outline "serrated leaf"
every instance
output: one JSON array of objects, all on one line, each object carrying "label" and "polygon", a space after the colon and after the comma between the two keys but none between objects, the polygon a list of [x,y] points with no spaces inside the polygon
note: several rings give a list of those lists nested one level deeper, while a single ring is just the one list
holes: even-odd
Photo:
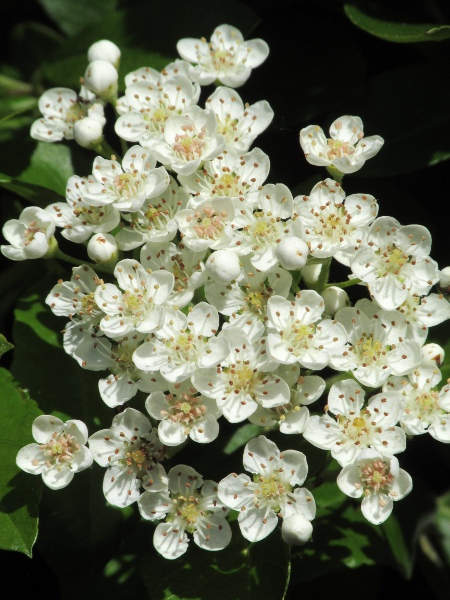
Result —
[{"label": "serrated leaf", "polygon": [[0,186],[5,189],[10,191],[32,204],[32,205],[44,208],[50,204],[62,201],[61,200],[61,196],[53,191],[39,185],[20,181],[6,175],[0,173]]},{"label": "serrated leaf", "polygon": [[32,421],[41,413],[36,404],[18,386],[14,381],[11,374],[6,369],[0,369],[0,405],[2,409],[2,416],[0,420],[0,455],[2,459],[2,467],[0,471],[0,549],[22,552],[31,558],[33,546],[37,536],[38,526],[38,505],[41,487],[41,478],[27,474],[20,470],[15,461],[18,451],[25,445],[34,441],[31,434]]},{"label": "serrated leaf", "polygon": [[232,523],[233,536],[230,545],[220,552],[207,552],[198,548],[191,540],[188,551],[178,559],[170,561],[158,556],[144,556],[141,565],[142,577],[151,600],[217,600],[220,596],[220,600],[283,600],[288,583],[290,571],[289,548],[282,540],[278,530],[260,542],[252,544],[243,538],[236,523]]},{"label": "serrated leaf", "polygon": [[425,23],[418,24],[405,22],[400,15],[387,10],[372,2],[365,2],[352,2],[344,5],[344,11],[352,23],[361,29],[374,36],[384,40],[399,43],[414,43],[432,41],[442,41],[450,38],[450,26],[447,25],[441,26]]},{"label": "serrated leaf", "polygon": [[0,357],[7,352],[13,349],[14,345],[9,342],[3,334],[0,334]]},{"label": "serrated leaf", "polygon": [[264,432],[264,427],[248,423],[249,424],[242,425],[230,438],[223,450],[225,455],[229,455],[249,442],[250,440]]}]

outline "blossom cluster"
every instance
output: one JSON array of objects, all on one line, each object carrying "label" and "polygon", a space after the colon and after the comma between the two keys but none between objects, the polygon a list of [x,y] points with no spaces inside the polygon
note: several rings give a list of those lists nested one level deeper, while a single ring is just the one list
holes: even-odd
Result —
[{"label": "blossom cluster", "polygon": [[[190,533],[198,546],[211,551],[223,549],[232,537],[226,514],[236,510],[242,535],[253,542],[263,539],[282,521],[282,535],[286,542],[301,544],[310,539],[315,511],[314,495],[302,486],[308,475],[307,457],[297,450],[282,451],[264,434],[249,441],[244,450],[244,468],[253,476],[231,473],[216,484],[184,463],[168,468],[167,449],[187,442],[207,444],[219,437],[221,419],[236,425],[245,421],[292,436],[303,436],[306,441],[329,452],[342,468],[336,483],[344,494],[362,499],[362,513],[376,525],[388,518],[394,503],[412,490],[411,477],[401,469],[396,455],[405,451],[407,436],[428,433],[440,442],[450,443],[450,386],[440,389],[442,349],[425,344],[429,328],[450,318],[445,275],[431,257],[431,235],[422,225],[403,225],[391,216],[378,216],[379,202],[367,192],[345,195],[341,178],[359,169],[384,145],[379,135],[365,138],[361,118],[341,115],[331,126],[329,139],[316,124],[301,130],[300,143],[309,163],[327,168],[329,175],[306,195],[294,196],[284,183],[269,183],[270,158],[252,143],[271,123],[274,113],[265,99],[250,105],[235,91],[269,55],[263,40],[245,41],[237,28],[221,24],[209,40],[182,39],[177,47],[181,57],[160,72],[143,67],[125,76],[125,95],[117,96],[117,67],[121,52],[106,40],[93,44],[81,94],[62,89],[48,90],[38,103],[43,116],[31,127],[32,137],[49,142],[72,138],[97,153],[90,173],[69,178],[66,199],[42,209],[30,206],[18,219],[4,224],[2,253],[14,261],[35,258],[70,258],[60,252],[55,236],[57,229],[67,241],[86,245],[91,263],[76,260],[70,280],[59,280],[45,300],[55,314],[66,318],[63,347],[84,369],[100,372],[99,395],[105,404],[116,411],[111,427],[90,435],[79,421],[62,422],[51,416],[39,416],[32,431],[37,442],[20,450],[17,464],[55,489],[68,485],[75,472],[88,468],[94,460],[105,469],[103,490],[108,503],[122,508],[136,503],[144,520],[159,521],[153,539],[156,550],[171,560],[186,552]],[[114,129],[128,149],[122,158],[104,151],[102,128],[105,122],[102,106],[110,101],[119,113]],[[326,278],[332,259],[349,269],[348,281],[332,285]],[[346,289],[355,284],[366,287],[367,297],[352,304]],[[344,374],[324,399],[327,370]],[[146,394],[146,415],[129,406],[138,392]],[[201,85],[220,84],[199,107]],[[322,397],[325,413],[310,415],[311,406]]]}]

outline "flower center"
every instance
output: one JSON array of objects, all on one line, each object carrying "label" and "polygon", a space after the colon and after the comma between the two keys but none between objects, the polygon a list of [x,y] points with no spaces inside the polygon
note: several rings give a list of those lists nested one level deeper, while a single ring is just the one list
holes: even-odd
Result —
[{"label": "flower center", "polygon": [[200,210],[198,210],[194,213],[194,217],[196,220],[196,225],[193,226],[193,229],[200,238],[211,239],[216,239],[220,234],[224,228],[224,224],[220,217],[225,218],[227,217],[227,213],[223,210],[218,216],[212,207],[204,207]]},{"label": "flower center", "polygon": [[339,140],[327,139],[328,152],[327,153],[329,159],[333,160],[347,156],[352,156],[355,152],[355,148],[348,142],[344,142]]},{"label": "flower center", "polygon": [[79,450],[80,446],[72,435],[63,433],[54,432],[50,440],[46,443],[39,446],[40,450],[44,453],[46,460],[45,464],[49,468],[55,466],[58,470],[61,469],[64,464],[68,464],[72,461],[74,453]]},{"label": "flower center", "polygon": [[261,501],[277,512],[281,511],[280,510],[283,498],[291,491],[291,486],[280,481],[278,477],[278,473],[274,472],[269,476],[264,477],[259,475],[254,475],[254,481],[259,485],[255,490],[255,504],[259,504]]},{"label": "flower center", "polygon": [[72,124],[79,120],[84,118],[87,114],[87,108],[83,104],[79,102],[75,102],[68,110],[66,114],[65,120],[68,124]]},{"label": "flower center", "polygon": [[115,188],[119,195],[128,198],[130,198],[134,196],[138,193],[138,189],[140,184],[140,180],[136,179],[137,172],[131,173],[122,173],[114,178],[113,183]]},{"label": "flower center", "polygon": [[361,358],[365,362],[361,363],[365,366],[370,362],[377,362],[381,358],[386,355],[386,352],[390,350],[390,346],[384,346],[379,340],[375,340],[372,333],[368,336],[364,336],[357,342],[356,346]]},{"label": "flower center", "polygon": [[[201,403],[201,397],[194,388],[190,388],[190,393],[185,392],[178,396],[171,394],[165,395],[170,407],[168,411],[160,411],[163,417],[167,416],[172,421],[176,423],[183,423],[184,425],[193,424],[200,419],[206,414],[207,410],[206,406]],[[187,427],[186,432],[188,436],[191,427]]]},{"label": "flower center", "polygon": [[34,240],[35,234],[42,231],[42,229],[38,226],[37,221],[33,221],[28,224],[28,226],[25,231],[24,236],[24,245],[26,246],[28,245]]},{"label": "flower center", "polygon": [[197,135],[193,124],[188,124],[181,127],[183,134],[176,134],[173,149],[177,156],[184,161],[192,161],[202,157],[203,151],[205,144],[205,135],[206,131],[204,126]]},{"label": "flower center", "polygon": [[96,303],[94,299],[94,292],[83,295],[81,299],[81,304],[82,310],[78,314],[82,316],[84,314],[92,315],[95,312],[99,310]]},{"label": "flower center", "polygon": [[388,489],[394,478],[389,469],[389,465],[385,461],[379,460],[370,462],[360,467],[360,475],[365,491],[377,493],[381,491],[388,494]]},{"label": "flower center", "polygon": [[144,303],[144,298],[140,295],[131,294],[130,292],[127,292],[122,295],[122,301],[125,308],[125,312],[129,313],[134,314],[139,317],[140,313],[138,312]]},{"label": "flower center", "polygon": [[393,248],[389,247],[382,254],[382,261],[379,270],[379,276],[387,275],[388,273],[398,275],[402,267],[409,262],[409,257],[403,253],[400,249],[394,246]]}]

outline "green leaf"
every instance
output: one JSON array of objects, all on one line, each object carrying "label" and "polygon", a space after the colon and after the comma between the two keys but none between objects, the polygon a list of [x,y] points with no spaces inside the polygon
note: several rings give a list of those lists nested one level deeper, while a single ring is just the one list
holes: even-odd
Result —
[{"label": "green leaf", "polygon": [[0,334],[0,357],[7,352],[13,349],[14,345],[9,342],[3,334]]},{"label": "green leaf", "polygon": [[191,539],[187,553],[178,559],[169,561],[159,556],[144,556],[141,565],[142,577],[151,600],[217,600],[220,596],[220,600],[283,600],[290,574],[289,547],[282,540],[278,529],[263,541],[251,544],[243,538],[236,523],[232,523],[233,537],[228,547],[219,552],[209,552],[199,549]]},{"label": "green leaf", "polygon": [[352,23],[361,29],[374,36],[389,41],[399,43],[412,43],[432,41],[442,41],[450,38],[450,25],[439,26],[431,24],[419,24],[407,23],[398,15],[385,9],[374,3],[365,1],[363,2],[353,2],[344,5],[344,11]]},{"label": "green leaf", "polygon": [[61,201],[61,195],[60,195],[45,187],[29,183],[22,182],[1,173],[0,174],[0,186],[14,193],[31,203],[32,205],[44,208],[50,204]]},{"label": "green leaf", "polygon": [[21,174],[18,178],[20,181],[30,183],[44,187],[54,191],[64,197],[66,192],[66,186],[68,178],[74,174],[74,170],[70,148],[63,144],[57,144],[42,142],[38,142],[35,150],[31,158],[31,163]]},{"label": "green leaf", "polygon": [[[100,374],[82,370],[75,360],[62,351],[62,336],[59,332],[67,322],[53,315],[44,300],[59,277],[47,275],[31,286],[18,303],[15,313],[16,319],[13,330],[13,339],[15,346],[14,358],[11,369],[15,376],[30,392],[47,414],[53,414],[64,420],[74,418],[82,420],[87,426],[90,433],[109,426],[115,413],[102,402],[98,389]],[[40,510],[40,534],[38,542],[40,551],[50,565],[60,577],[65,590],[63,598],[68,599],[79,593],[88,599],[91,579],[96,578],[115,554],[124,533],[124,523],[128,513],[107,505],[102,489],[104,470],[95,465],[87,471],[77,474],[68,487],[58,491],[44,490]]]},{"label": "green leaf", "polygon": [[[77,34],[89,25],[91,26],[100,21],[107,15],[115,11],[117,0],[97,0],[93,2],[90,0],[78,0],[74,2],[70,0],[39,0],[49,17],[53,19],[64,33],[70,36]],[[98,39],[102,39],[100,35]]]},{"label": "green leaf", "polygon": [[32,442],[31,427],[34,420],[41,412],[27,394],[19,388],[8,371],[0,368],[0,404],[2,408],[2,416],[0,420],[0,455],[2,459],[2,467],[0,471],[0,549],[22,552],[31,558],[33,546],[37,536],[38,526],[38,507],[41,485],[41,478],[24,473],[16,466],[15,459],[20,448]]},{"label": "green leaf", "polygon": [[240,427],[230,438],[223,450],[225,455],[229,455],[249,442],[250,440],[264,432],[265,428],[260,426],[248,423]]}]

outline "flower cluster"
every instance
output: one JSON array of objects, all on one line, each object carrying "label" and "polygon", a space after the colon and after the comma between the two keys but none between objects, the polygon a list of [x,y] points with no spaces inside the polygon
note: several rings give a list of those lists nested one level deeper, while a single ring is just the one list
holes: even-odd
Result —
[{"label": "flower cluster", "polygon": [[[76,263],[70,280],[58,282],[45,300],[56,315],[67,317],[63,347],[84,369],[102,372],[98,393],[106,405],[117,410],[110,427],[89,435],[79,420],[63,423],[51,416],[38,417],[32,430],[37,442],[21,450],[16,461],[27,472],[41,475],[50,488],[67,486],[74,473],[90,466],[93,460],[105,469],[103,490],[108,503],[123,508],[136,502],[143,519],[159,522],[152,538],[157,552],[172,560],[187,551],[189,533],[199,547],[216,552],[230,543],[231,530],[225,516],[232,510],[239,512],[238,522],[243,536],[252,543],[267,537],[281,520],[283,540],[301,545],[310,539],[315,511],[314,495],[302,486],[308,475],[307,457],[299,450],[280,451],[273,441],[262,435],[249,441],[244,450],[244,468],[253,476],[231,473],[215,484],[184,463],[171,467],[166,449],[188,443],[208,444],[219,437],[221,422],[259,424],[267,435],[274,429],[329,451],[343,468],[336,485],[351,498],[361,498],[364,517],[377,524],[389,517],[393,504],[412,490],[411,478],[399,466],[397,455],[406,449],[407,436],[428,433],[441,442],[450,442],[450,387],[439,388],[441,372],[424,345],[429,327],[450,318],[447,286],[431,291],[443,278],[430,255],[431,235],[421,225],[402,225],[392,217],[379,215],[378,201],[367,192],[345,195],[341,178],[359,169],[384,145],[380,136],[364,137],[362,120],[354,116],[340,116],[331,127],[329,140],[315,124],[301,130],[300,143],[310,164],[327,167],[331,176],[314,186],[309,195],[294,196],[284,183],[268,183],[270,159],[261,149],[250,147],[271,122],[274,113],[264,99],[249,106],[235,91],[268,56],[268,46],[261,40],[245,41],[238,29],[221,24],[209,40],[182,39],[177,47],[181,57],[160,72],[144,67],[126,75],[124,96],[117,98],[117,63],[121,52],[106,39],[91,47],[81,95],[64,89],[48,90],[38,104],[44,117],[32,125],[32,137],[50,142],[72,138],[97,152],[90,173],[69,178],[65,200],[42,209],[26,208],[18,220],[7,222],[2,232],[10,245],[1,246],[4,255],[14,260],[55,257]],[[117,108],[116,132],[128,149],[122,158],[107,152],[102,135],[103,105],[109,101]],[[54,234],[58,227],[66,240],[87,246],[90,265],[61,253]],[[323,414],[310,414],[311,405],[321,398],[331,369],[348,377],[330,387]],[[332,259],[349,269],[349,279],[331,286],[326,279]],[[344,289],[356,284],[366,287],[367,297],[353,304]],[[127,404],[144,391],[147,416]],[[221,83],[200,107],[200,86]],[[89,140],[86,130],[94,119],[99,126]]]}]

